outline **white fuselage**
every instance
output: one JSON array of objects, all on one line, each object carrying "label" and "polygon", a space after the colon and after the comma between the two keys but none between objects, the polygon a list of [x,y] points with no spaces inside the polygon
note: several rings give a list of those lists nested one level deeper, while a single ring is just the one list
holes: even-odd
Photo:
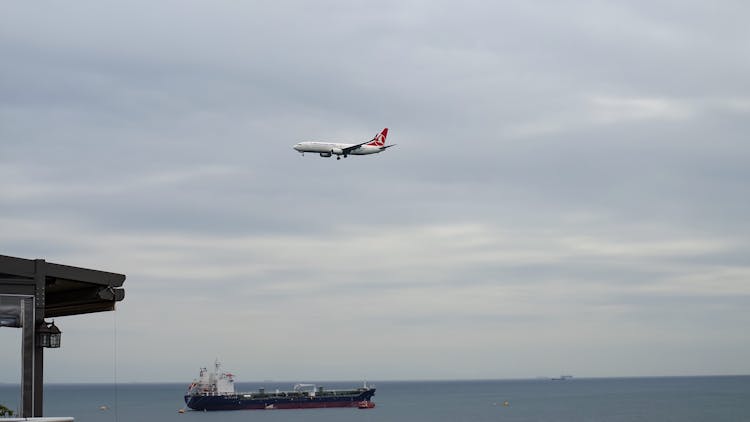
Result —
[{"label": "white fuselage", "polygon": [[321,154],[322,156],[341,155],[364,155],[378,153],[384,149],[378,146],[362,145],[344,154],[345,149],[357,144],[334,143],[328,142],[300,142],[293,147],[296,151],[303,153],[308,152]]}]

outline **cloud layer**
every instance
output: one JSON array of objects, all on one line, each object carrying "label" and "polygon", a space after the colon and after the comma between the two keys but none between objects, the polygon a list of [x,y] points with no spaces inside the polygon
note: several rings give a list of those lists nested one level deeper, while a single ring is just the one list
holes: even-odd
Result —
[{"label": "cloud layer", "polygon": [[[0,19],[0,167],[0,253],[124,273],[126,296],[116,313],[63,318],[64,348],[47,354],[47,381],[108,381],[116,370],[127,381],[181,381],[219,356],[241,379],[406,379],[528,377],[569,372],[582,376],[747,373],[748,336],[750,172],[747,30],[743,18],[750,10],[741,2],[715,7],[701,3],[608,5],[574,1],[553,4],[381,2],[316,3],[214,2],[4,4]],[[386,125],[395,147],[380,155],[337,160],[298,155],[290,146],[301,140],[364,141]],[[20,359],[0,361],[1,382],[20,378]],[[15,329],[0,332],[2,354],[17,354]]]}]

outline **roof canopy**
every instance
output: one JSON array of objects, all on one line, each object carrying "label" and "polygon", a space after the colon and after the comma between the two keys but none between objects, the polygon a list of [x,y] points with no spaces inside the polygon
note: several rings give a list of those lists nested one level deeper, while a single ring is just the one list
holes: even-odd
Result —
[{"label": "roof canopy", "polygon": [[33,260],[0,255],[0,294],[12,294],[38,296],[37,283],[44,291],[44,317],[56,317],[114,310],[116,302],[123,300],[125,291],[121,288],[127,276],[121,274],[51,263],[41,260]]}]

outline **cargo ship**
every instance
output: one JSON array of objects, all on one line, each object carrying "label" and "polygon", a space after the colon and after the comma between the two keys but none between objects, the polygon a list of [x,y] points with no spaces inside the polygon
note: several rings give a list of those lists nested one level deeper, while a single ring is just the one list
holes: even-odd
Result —
[{"label": "cargo ship", "polygon": [[201,368],[199,376],[190,384],[184,397],[187,407],[193,410],[206,411],[219,410],[264,409],[294,409],[317,408],[352,407],[363,409],[373,408],[376,404],[371,400],[375,393],[375,388],[368,386],[366,382],[360,387],[342,390],[325,389],[314,384],[298,384],[290,391],[281,391],[277,390],[269,392],[262,388],[257,391],[249,392],[235,392],[234,381],[234,375],[221,371],[220,363],[216,360],[213,373],[205,368]]}]

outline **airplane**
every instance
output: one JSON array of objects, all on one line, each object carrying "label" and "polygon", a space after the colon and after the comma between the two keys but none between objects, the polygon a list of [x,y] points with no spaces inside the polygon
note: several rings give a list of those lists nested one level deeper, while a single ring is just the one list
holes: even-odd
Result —
[{"label": "airplane", "polygon": [[385,141],[388,133],[388,128],[385,128],[371,140],[356,144],[349,144],[325,142],[301,142],[294,145],[293,148],[304,155],[305,152],[317,153],[322,157],[329,157],[336,155],[337,160],[340,160],[342,155],[345,159],[349,155],[363,155],[379,153],[396,144],[385,145]]}]

